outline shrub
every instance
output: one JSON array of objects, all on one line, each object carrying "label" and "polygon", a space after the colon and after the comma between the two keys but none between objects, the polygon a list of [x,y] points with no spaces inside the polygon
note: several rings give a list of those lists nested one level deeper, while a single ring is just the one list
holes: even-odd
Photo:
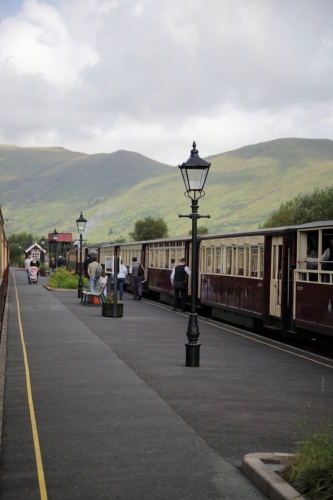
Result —
[{"label": "shrub", "polygon": [[297,443],[298,449],[297,454],[289,458],[287,464],[282,473],[282,477],[294,487],[301,495],[305,495],[310,500],[331,500],[333,497],[333,452],[332,425],[322,426],[321,430],[313,430],[304,440]]},{"label": "shrub", "polygon": [[[114,293],[111,293],[106,296],[105,301],[107,303],[113,304],[114,302]],[[122,301],[118,300],[117,299],[117,304],[122,304]]]},{"label": "shrub", "polygon": [[[74,275],[69,272],[64,268],[58,268],[51,276],[49,281],[49,285],[53,288],[74,289],[78,289],[79,275]],[[83,285],[85,288],[89,288],[89,280],[83,276]]]}]

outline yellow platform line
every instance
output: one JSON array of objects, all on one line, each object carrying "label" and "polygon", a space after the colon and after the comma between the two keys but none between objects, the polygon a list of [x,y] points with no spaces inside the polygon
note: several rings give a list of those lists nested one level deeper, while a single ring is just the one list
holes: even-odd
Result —
[{"label": "yellow platform line", "polygon": [[37,469],[40,493],[41,500],[47,500],[47,494],[44,473],[41,454],[36,421],[34,408],[30,378],[30,374],[27,355],[25,344],[24,336],[21,319],[19,302],[17,288],[14,273],[12,273],[13,275],[15,286],[16,299],[18,314],[18,320],[20,332],[21,341],[23,353],[26,376],[27,391],[29,408],[35,452]]},{"label": "yellow platform line", "polygon": [[[325,363],[294,352],[284,348],[273,345],[271,343],[263,341],[245,334],[230,329],[225,326],[220,326],[216,324],[200,318],[198,316],[198,322],[206,324],[225,331],[229,332],[247,339],[267,346],[272,348],[292,355],[323,366],[333,369],[333,365],[325,364]],[[165,306],[148,301],[145,301],[146,303],[165,310],[170,310],[166,307]],[[183,313],[176,313],[184,316],[188,316],[187,314]]]}]

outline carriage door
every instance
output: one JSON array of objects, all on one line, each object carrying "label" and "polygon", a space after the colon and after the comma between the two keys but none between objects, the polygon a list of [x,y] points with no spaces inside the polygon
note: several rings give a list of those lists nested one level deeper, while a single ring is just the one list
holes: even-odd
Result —
[{"label": "carriage door", "polygon": [[270,280],[270,315],[272,316],[281,317],[281,309],[282,275],[282,260],[283,236],[272,237],[271,279]]}]

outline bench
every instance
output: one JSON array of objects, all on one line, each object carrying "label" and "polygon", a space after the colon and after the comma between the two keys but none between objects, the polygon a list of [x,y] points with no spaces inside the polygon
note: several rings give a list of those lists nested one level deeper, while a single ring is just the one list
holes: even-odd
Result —
[{"label": "bench", "polygon": [[81,293],[81,304],[82,302],[85,306],[90,304],[89,300],[91,296],[99,299],[99,303],[103,303],[105,301],[104,290],[107,284],[103,284],[98,282],[94,290],[95,291],[87,290],[83,290]]}]

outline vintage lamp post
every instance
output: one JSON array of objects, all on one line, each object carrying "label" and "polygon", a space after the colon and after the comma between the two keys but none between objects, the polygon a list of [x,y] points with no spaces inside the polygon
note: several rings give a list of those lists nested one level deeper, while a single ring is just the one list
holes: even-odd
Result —
[{"label": "vintage lamp post", "polygon": [[[45,240],[44,236],[43,236],[40,241],[42,246],[42,250],[43,249],[43,248],[45,244]],[[43,263],[44,265],[44,252],[42,251],[41,254],[42,265]]]},{"label": "vintage lamp post", "polygon": [[188,340],[185,345],[186,347],[186,367],[199,367],[200,363],[200,343],[198,340],[200,334],[198,325],[196,309],[196,298],[198,278],[197,245],[197,220],[200,218],[210,218],[210,215],[204,216],[198,214],[198,200],[206,194],[203,190],[205,183],[211,164],[207,162],[199,157],[195,142],[193,142],[193,147],[189,158],[186,162],[179,166],[182,174],[186,190],[184,194],[193,201],[191,207],[192,213],[188,215],[179,215],[179,217],[187,217],[192,219],[192,246],[191,299],[191,313],[190,311],[187,333]]},{"label": "vintage lamp post", "polygon": [[87,221],[83,216],[81,211],[80,217],[76,220],[79,236],[80,234],[80,269],[79,273],[78,292],[78,298],[81,298],[82,294],[83,287],[82,272],[82,244],[83,232],[84,232]]},{"label": "vintage lamp post", "polygon": [[53,233],[53,239],[55,247],[54,252],[55,261],[57,262],[57,256],[56,258],[57,252],[57,247],[58,233],[56,229],[55,229]]},{"label": "vintage lamp post", "polygon": [[22,246],[20,245],[18,246],[19,252],[19,269],[20,267],[20,258],[21,250]]}]

